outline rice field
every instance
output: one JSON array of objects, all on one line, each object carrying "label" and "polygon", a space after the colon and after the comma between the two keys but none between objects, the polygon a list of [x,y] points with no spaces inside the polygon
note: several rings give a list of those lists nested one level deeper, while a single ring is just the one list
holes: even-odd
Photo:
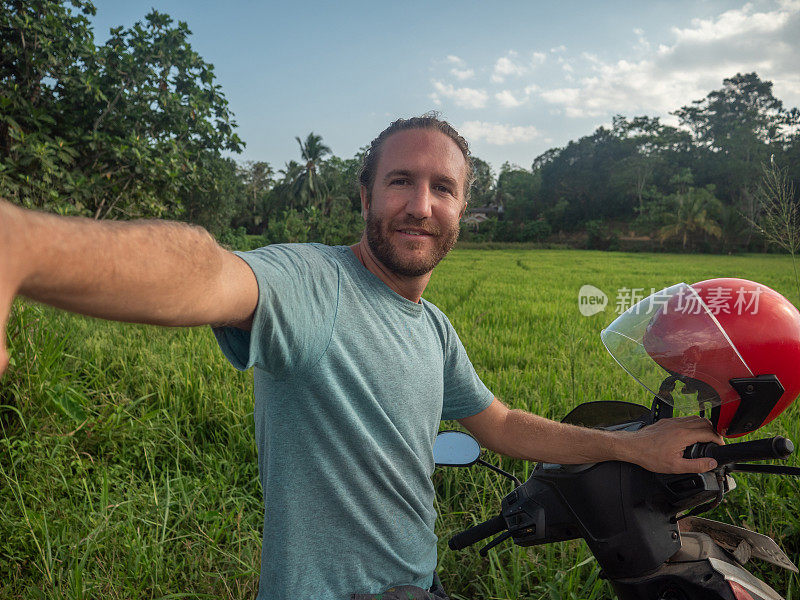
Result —
[{"label": "rice field", "polygon": [[[174,330],[100,322],[19,303],[9,325],[13,362],[0,387],[0,599],[254,598],[259,570],[261,505],[252,419],[252,375],[235,372],[222,357],[208,328]],[[612,399],[649,403],[649,396],[607,355],[598,335],[633,294],[644,295],[676,282],[728,276],[758,280],[798,302],[790,261],[786,256],[700,256],[608,253],[570,250],[456,250],[438,267],[425,295],[450,317],[483,381],[507,404],[558,419],[582,401]],[[474,548],[454,554],[445,545],[451,534],[495,514],[511,483],[483,468],[438,469],[434,476],[437,493],[440,575],[453,599],[610,599],[611,591],[582,541],[522,549],[505,542],[483,559]],[[799,482],[786,478],[738,474],[738,488],[710,517],[756,529],[775,538],[797,564],[800,560]],[[790,599],[799,597],[797,576],[754,561],[747,566]],[[578,291],[583,284],[592,284],[609,296],[606,310],[587,318],[578,311]],[[760,431],[765,435],[782,434],[800,442],[797,407]],[[486,459],[525,478],[533,465],[485,453]]]}]

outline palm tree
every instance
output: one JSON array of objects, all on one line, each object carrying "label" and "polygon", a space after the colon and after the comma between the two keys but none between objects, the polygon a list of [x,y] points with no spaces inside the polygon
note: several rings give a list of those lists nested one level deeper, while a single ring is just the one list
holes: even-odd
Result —
[{"label": "palm tree", "polygon": [[719,205],[719,201],[708,188],[696,188],[689,186],[684,193],[675,194],[677,205],[674,212],[668,217],[668,222],[659,231],[661,241],[680,236],[682,240],[682,248],[686,249],[688,241],[692,235],[699,233],[709,234],[716,238],[720,238],[722,234],[721,226],[709,215],[709,211],[716,209]]},{"label": "palm tree", "polygon": [[300,147],[301,156],[305,164],[304,168],[297,179],[295,185],[295,190],[302,206],[318,206],[324,210],[328,193],[327,186],[318,172],[318,166],[325,156],[332,153],[330,148],[322,142],[322,137],[311,132],[303,142],[299,137],[295,138]]},{"label": "palm tree", "polygon": [[274,183],[273,177],[275,173],[273,169],[267,162],[259,161],[248,161],[243,165],[239,167],[239,174],[245,186],[247,200],[248,230],[253,230],[259,227],[264,220],[269,217],[271,209],[268,199],[270,189]]},{"label": "palm tree", "polygon": [[303,166],[296,161],[291,160],[285,164],[283,168],[278,171],[282,176],[281,184],[294,185],[303,171]]},{"label": "palm tree", "polygon": [[285,166],[279,170],[280,179],[276,181],[269,193],[270,211],[277,213],[283,210],[292,209],[296,207],[297,196],[296,191],[298,180],[303,171],[303,166],[294,160],[285,163]]}]

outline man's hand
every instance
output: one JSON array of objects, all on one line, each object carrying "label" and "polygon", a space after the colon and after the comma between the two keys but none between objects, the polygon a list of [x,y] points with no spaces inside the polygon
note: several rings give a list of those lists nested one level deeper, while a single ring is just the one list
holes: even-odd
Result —
[{"label": "man's hand", "polygon": [[714,432],[710,421],[699,416],[688,416],[660,420],[653,424],[626,436],[625,444],[627,448],[625,455],[626,460],[639,465],[653,472],[668,473],[706,472],[716,467],[716,461],[710,458],[684,459],[683,454],[685,448],[697,442],[713,442],[721,445],[725,442],[720,435]]}]

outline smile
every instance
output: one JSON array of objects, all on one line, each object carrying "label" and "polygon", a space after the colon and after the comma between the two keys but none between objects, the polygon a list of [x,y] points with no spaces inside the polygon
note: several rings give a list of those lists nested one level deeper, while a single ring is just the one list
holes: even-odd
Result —
[{"label": "smile", "polygon": [[427,232],[423,231],[415,230],[402,229],[404,230],[396,230],[400,233],[405,235],[416,236],[431,236],[431,234]]}]

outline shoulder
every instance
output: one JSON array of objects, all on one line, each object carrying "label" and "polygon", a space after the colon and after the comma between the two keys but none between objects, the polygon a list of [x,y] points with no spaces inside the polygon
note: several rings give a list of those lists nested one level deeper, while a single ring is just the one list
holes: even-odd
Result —
[{"label": "shoulder", "polygon": [[278,271],[287,274],[298,274],[312,272],[316,273],[337,270],[338,262],[336,258],[336,249],[322,244],[285,243],[268,245],[248,252],[237,252],[236,254],[246,261],[256,273],[261,270]]},{"label": "shoulder", "polygon": [[434,304],[422,298],[420,301],[423,307],[429,321],[434,327],[446,346],[448,340],[456,333],[450,321],[443,311]]}]

